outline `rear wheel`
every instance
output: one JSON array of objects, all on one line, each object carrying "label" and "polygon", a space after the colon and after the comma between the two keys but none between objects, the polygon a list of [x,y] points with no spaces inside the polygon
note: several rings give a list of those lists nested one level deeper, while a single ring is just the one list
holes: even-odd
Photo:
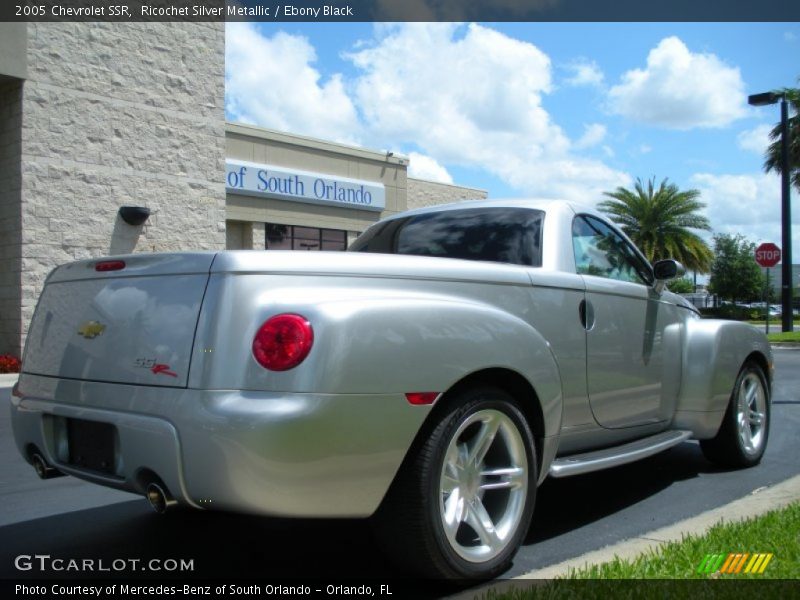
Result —
[{"label": "rear wheel", "polygon": [[413,456],[409,458],[396,479],[375,519],[377,531],[388,553],[418,574],[440,578],[492,578],[507,568],[525,536],[530,523],[534,505],[537,477],[536,455],[531,431],[515,400],[504,391],[492,388],[478,388],[461,393],[452,403]]},{"label": "rear wheel", "polygon": [[703,453],[711,461],[724,466],[739,468],[754,466],[760,462],[767,445],[770,425],[770,407],[769,388],[763,371],[757,363],[748,361],[742,368],[736,381],[720,430],[714,438],[700,442]]}]

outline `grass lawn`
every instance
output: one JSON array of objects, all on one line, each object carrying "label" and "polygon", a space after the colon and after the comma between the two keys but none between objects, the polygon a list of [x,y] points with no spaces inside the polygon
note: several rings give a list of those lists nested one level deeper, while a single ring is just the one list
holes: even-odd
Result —
[{"label": "grass lawn", "polygon": [[[684,537],[682,541],[668,543],[633,560],[617,560],[572,571],[566,577],[525,588],[489,590],[483,597],[489,600],[503,600],[622,597],[637,600],[648,598],[740,598],[770,598],[796,594],[800,577],[800,501],[782,509],[773,511],[750,520],[715,525],[705,535]],[[726,555],[730,553],[749,553],[740,572],[732,574],[697,572],[707,555]],[[773,553],[763,574],[743,573],[751,557],[757,553]]]},{"label": "grass lawn", "polygon": [[791,342],[800,343],[800,329],[792,332],[787,332],[771,333],[767,335],[769,342]]},{"label": "grass lawn", "polygon": [[696,571],[706,554],[733,553],[773,553],[774,556],[763,574],[716,574],[711,577],[730,578],[800,578],[800,501],[780,510],[773,511],[752,520],[714,525],[704,536],[688,536],[681,541],[664,545],[657,551],[646,554],[632,561],[618,560],[600,565],[595,565],[571,573],[569,578],[706,578],[710,576]]}]

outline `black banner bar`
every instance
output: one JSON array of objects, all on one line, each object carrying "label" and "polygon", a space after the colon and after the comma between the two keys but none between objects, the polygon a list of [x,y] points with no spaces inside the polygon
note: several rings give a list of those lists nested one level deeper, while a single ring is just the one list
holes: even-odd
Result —
[{"label": "black banner bar", "polygon": [[0,4],[0,21],[12,22],[85,21],[139,22],[144,21],[193,21],[354,22],[465,21],[528,22],[800,22],[800,0],[671,0],[663,2],[640,0],[307,0],[288,1],[284,0],[4,0]]},{"label": "black banner bar", "polygon": [[664,580],[497,580],[479,585],[474,583],[408,580],[381,581],[371,580],[324,581],[311,578],[307,580],[243,580],[229,579],[157,580],[104,579],[38,580],[4,580],[0,588],[3,598],[136,598],[190,598],[207,597],[216,600],[224,598],[238,599],[261,597],[283,598],[368,599],[399,600],[407,598],[422,599],[442,598],[457,594],[461,598],[544,598],[554,600],[597,599],[615,598],[635,600],[662,599],[749,600],[753,598],[776,599],[796,597],[798,582],[791,580],[758,580],[737,577],[724,579]]}]

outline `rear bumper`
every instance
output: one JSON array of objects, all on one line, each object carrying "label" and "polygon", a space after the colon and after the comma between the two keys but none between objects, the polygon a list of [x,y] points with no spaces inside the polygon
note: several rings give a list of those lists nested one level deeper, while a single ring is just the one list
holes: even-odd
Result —
[{"label": "rear bumper", "polygon": [[[34,447],[48,462],[63,472],[96,483],[141,494],[154,473],[180,503],[196,507],[285,516],[312,517],[367,517],[377,509],[430,407],[410,405],[402,394],[381,395],[299,394],[237,391],[209,391],[111,384],[22,375],[19,388],[24,397],[12,399],[12,426],[19,451],[29,460]],[[64,418],[74,418],[114,424],[117,434],[113,474],[103,474],[69,466]]]}]

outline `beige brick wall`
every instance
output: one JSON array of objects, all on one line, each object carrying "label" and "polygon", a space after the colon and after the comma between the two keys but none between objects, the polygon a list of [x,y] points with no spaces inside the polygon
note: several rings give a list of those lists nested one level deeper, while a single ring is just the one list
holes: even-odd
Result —
[{"label": "beige brick wall", "polygon": [[231,249],[236,250],[245,248],[244,243],[244,231],[245,227],[250,225],[239,221],[232,221],[230,220],[226,222],[226,249]]},{"label": "beige brick wall", "polygon": [[[224,24],[198,23],[41,23],[28,25],[28,78],[22,92],[22,248],[21,315],[23,338],[45,277],[53,267],[71,260],[117,253],[225,248]],[[153,214],[143,227],[130,227],[116,215],[121,205],[149,206]]]},{"label": "beige brick wall", "polygon": [[233,250],[249,249],[265,250],[265,223],[228,220],[226,223],[226,249]]},{"label": "beige brick wall", "polygon": [[484,199],[488,197],[488,191],[479,189],[441,183],[407,177],[407,209],[413,209],[466,200]]}]

